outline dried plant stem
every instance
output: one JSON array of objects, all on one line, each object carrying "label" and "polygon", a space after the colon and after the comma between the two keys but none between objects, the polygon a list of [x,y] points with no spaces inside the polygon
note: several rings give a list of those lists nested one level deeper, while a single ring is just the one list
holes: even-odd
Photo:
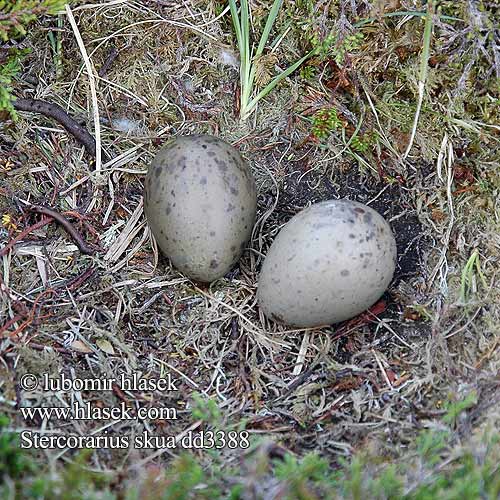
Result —
[{"label": "dried plant stem", "polygon": [[415,137],[424,96],[425,85],[427,77],[428,63],[432,33],[433,22],[433,18],[435,10],[435,0],[430,0],[428,4],[424,32],[423,48],[421,57],[418,87],[418,98],[417,107],[414,119],[410,140],[406,150],[403,156],[403,160],[407,157],[412,147]]},{"label": "dried plant stem", "polygon": [[6,244],[0,251],[0,258],[7,254],[10,249],[19,241],[20,241],[32,231],[43,227],[51,222],[52,218],[46,217],[42,219],[42,220],[27,228]]},{"label": "dried plant stem", "polygon": [[97,96],[94,71],[82,38],[72,12],[68,4],[65,7],[68,18],[72,28],[80,50],[82,57],[84,60],[88,76],[90,89],[91,93],[93,113],[94,123],[94,129],[96,148],[96,171],[101,171],[101,135],[99,114]]}]

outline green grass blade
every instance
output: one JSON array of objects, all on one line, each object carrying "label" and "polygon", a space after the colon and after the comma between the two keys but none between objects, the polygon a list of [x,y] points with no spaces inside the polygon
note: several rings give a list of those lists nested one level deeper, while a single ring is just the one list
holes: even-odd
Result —
[{"label": "green grass blade", "polygon": [[467,302],[474,274],[474,267],[478,270],[482,282],[484,286],[484,277],[480,269],[479,258],[478,250],[474,250],[465,265],[462,271],[461,276],[460,297],[460,301],[463,303]]},{"label": "green grass blade", "polygon": [[255,57],[259,57],[262,53],[264,49],[277,16],[283,0],[275,0],[268,15],[266,23],[255,55]]},{"label": "green grass blade", "polygon": [[263,89],[252,99],[251,98],[256,71],[256,66],[252,63],[254,58],[259,56],[263,53],[271,31],[282,4],[283,0],[274,0],[266,21],[266,23],[255,54],[250,50],[250,14],[248,0],[240,0],[240,11],[239,15],[235,0],[229,0],[229,4],[238,44],[240,52],[240,83],[241,87],[240,116],[242,120],[246,119],[251,113],[259,101],[275,88],[278,83],[289,75],[298,68],[301,64],[315,53],[315,50],[311,51],[297,61],[287,69],[278,75]]},{"label": "green grass blade", "polygon": [[424,36],[423,50],[421,59],[420,64],[420,74],[419,79],[421,82],[425,82],[427,76],[428,66],[428,62],[430,50],[430,45],[432,34],[433,22],[433,18],[435,10],[435,1],[431,0],[429,3],[426,17],[425,21]]},{"label": "green grass blade", "polygon": [[363,121],[363,117],[361,117],[360,120],[359,120],[355,130],[345,145],[347,147],[349,147],[352,142],[357,135],[358,135],[362,125]]},{"label": "green grass blade", "polygon": [[242,36],[241,31],[240,20],[238,15],[238,11],[235,0],[229,0],[229,4],[232,20],[236,35],[238,47],[240,51],[240,58],[241,56],[241,51],[243,46],[242,43]]},{"label": "green grass blade", "polygon": [[476,264],[476,269],[479,277],[481,281],[481,283],[484,288],[485,289],[489,288],[488,287],[485,276],[484,275],[481,269],[479,257],[479,255],[475,262]]},{"label": "green grass blade", "polygon": [[250,63],[249,28],[249,9],[247,0],[242,0],[240,3],[240,12],[238,15],[238,8],[235,0],[229,0],[229,5],[236,36],[240,57],[240,106],[245,110],[248,100],[249,91],[248,86],[250,71]]},{"label": "green grass blade", "polygon": [[246,115],[250,114],[253,110],[259,101],[273,90],[279,82],[288,76],[301,66],[300,65],[314,54],[316,50],[312,50],[301,58],[288,68],[278,75],[251,100],[247,106]]},{"label": "green grass blade", "polygon": [[[423,11],[399,11],[387,13],[382,15],[382,18],[387,18],[401,16],[426,17],[427,12]],[[353,27],[360,27],[370,23],[378,20],[378,18],[372,17],[363,19],[353,24]],[[464,22],[464,20],[456,17],[444,15],[439,15],[438,17],[443,20],[452,21],[459,21]]]},{"label": "green grass blade", "polygon": [[251,57],[250,56],[250,50],[249,33],[250,29],[249,14],[249,8],[247,0],[241,0],[241,24],[242,44],[244,49],[247,66],[249,65]]},{"label": "green grass blade", "polygon": [[[256,52],[254,58],[258,58],[262,53],[264,49],[270,34],[272,27],[277,16],[283,0],[275,0],[268,15],[266,23]],[[250,92],[253,87],[254,82],[256,73],[256,66],[254,62],[251,66],[249,77],[249,88]],[[248,98],[250,98],[250,94],[249,92]]]},{"label": "green grass blade", "polygon": [[245,72],[245,68],[244,70],[246,56],[245,55],[245,47],[243,41],[240,19],[238,13],[238,9],[235,0],[229,0],[229,3],[232,19],[233,24],[235,31],[240,57],[240,85],[243,89],[243,79]]},{"label": "green grass blade", "polygon": [[242,67],[242,87],[241,85],[242,95],[241,105],[244,109],[251,93],[250,76],[251,61],[250,38],[249,6],[247,0],[241,0],[241,27],[243,51],[243,56],[241,60]]},{"label": "green grass blade", "polygon": [[470,277],[469,278],[470,271],[469,262],[468,262],[462,271],[461,276],[460,297],[460,302],[464,303],[466,302],[468,286],[469,281]]}]

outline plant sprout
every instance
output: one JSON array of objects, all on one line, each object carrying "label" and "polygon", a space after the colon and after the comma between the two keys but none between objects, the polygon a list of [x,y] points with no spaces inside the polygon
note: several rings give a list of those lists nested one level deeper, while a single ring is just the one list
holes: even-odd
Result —
[{"label": "plant sprout", "polygon": [[461,278],[460,296],[460,300],[462,303],[466,303],[469,297],[471,291],[473,291],[475,276],[476,272],[480,279],[481,283],[484,288],[487,288],[487,284],[483,274],[481,270],[480,263],[479,254],[477,250],[474,250],[469,258],[462,271]]},{"label": "plant sprout", "polygon": [[254,97],[254,84],[256,73],[256,65],[255,63],[262,54],[277,16],[283,0],[274,0],[268,15],[266,23],[256,51],[254,53],[254,47],[250,43],[250,13],[248,0],[241,0],[239,12],[235,0],[229,0],[229,5],[230,9],[240,55],[240,119],[243,121],[247,119],[255,109],[259,101],[272,91],[278,83],[289,75],[298,68],[301,64],[316,52],[312,50],[276,76],[259,92]]}]

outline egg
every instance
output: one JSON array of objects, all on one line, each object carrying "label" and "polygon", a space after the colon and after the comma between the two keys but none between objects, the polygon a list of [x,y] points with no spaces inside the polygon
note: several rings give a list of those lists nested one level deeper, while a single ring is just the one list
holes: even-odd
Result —
[{"label": "egg", "polygon": [[165,145],[154,157],[145,179],[144,210],[149,226],[160,248],[176,268],[192,279],[203,282],[210,282],[225,275],[239,259],[250,237],[255,220],[256,206],[256,191],[255,182],[250,168],[235,148],[221,139],[208,135],[191,135],[177,137]]},{"label": "egg", "polygon": [[281,230],[273,242],[265,258],[260,274],[257,294],[259,306],[266,316],[278,322],[298,327],[312,327],[340,322],[352,318],[367,309],[379,299],[393,278],[397,256],[396,243],[390,225],[378,212],[363,204],[345,199],[320,202],[304,209],[292,218]]}]

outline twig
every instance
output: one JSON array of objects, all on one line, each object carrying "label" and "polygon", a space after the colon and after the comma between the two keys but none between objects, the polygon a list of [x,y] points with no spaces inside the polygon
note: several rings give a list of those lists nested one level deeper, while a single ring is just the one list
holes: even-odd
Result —
[{"label": "twig", "polygon": [[125,394],[122,390],[117,384],[113,382],[112,385],[112,390],[115,395],[121,400],[127,404],[129,404],[129,401]]},{"label": "twig", "polygon": [[280,400],[284,399],[294,392],[298,387],[304,383],[315,373],[316,369],[320,362],[314,362],[312,366],[308,369],[299,375],[294,379],[291,382],[279,396],[272,401],[272,404]]},{"label": "twig", "polygon": [[66,285],[69,290],[73,290],[78,288],[86,281],[91,277],[93,276],[95,272],[95,268],[89,268],[83,273],[75,278],[70,280]]},{"label": "twig", "polygon": [[104,62],[98,72],[98,76],[103,78],[117,57],[119,53],[116,47],[112,45],[112,47]]},{"label": "twig", "polygon": [[21,240],[31,232],[44,226],[51,222],[52,218],[43,218],[42,220],[31,226],[30,226],[24,230],[0,250],[0,257],[2,257],[7,254],[7,253],[17,242]]},{"label": "twig", "polygon": [[45,101],[32,99],[16,98],[12,104],[16,110],[39,113],[43,115],[54,119],[58,122],[83,145],[84,145],[87,151],[92,157],[96,157],[96,144],[95,140],[85,127],[81,125],[68,115],[64,109],[57,104],[51,103]]},{"label": "twig", "polygon": [[0,327],[0,335],[4,333],[3,332],[8,330],[13,324],[18,322],[26,317],[26,315],[22,314],[20,314],[12,318],[2,325]]},{"label": "twig", "polygon": [[34,212],[43,214],[53,218],[57,222],[62,226],[65,230],[74,240],[76,244],[82,253],[89,255],[95,254],[95,250],[88,246],[82,237],[69,221],[65,217],[59,213],[47,207],[34,205],[29,207],[30,210]]},{"label": "twig", "polygon": [[33,349],[41,351],[45,350],[46,348],[51,349],[57,352],[69,354],[73,352],[63,347],[57,346],[53,346],[41,344],[29,341],[25,345]]},{"label": "twig", "polygon": [[343,322],[336,331],[332,337],[330,341],[335,341],[341,338],[346,336],[350,333],[358,328],[359,326],[376,321],[379,319],[375,316],[381,313],[387,308],[385,300],[380,300],[369,309],[365,312],[358,316],[350,320]]},{"label": "twig", "polygon": [[[35,312],[38,304],[45,295],[54,293],[54,289],[46,289],[37,296],[34,301],[30,311],[26,313],[23,313],[8,321],[0,327],[0,334],[2,334],[16,322],[26,317],[26,319],[17,329],[12,332],[8,333],[9,337],[13,338],[20,333],[35,320]],[[38,320],[50,316],[50,315],[40,316],[37,318]]]}]

